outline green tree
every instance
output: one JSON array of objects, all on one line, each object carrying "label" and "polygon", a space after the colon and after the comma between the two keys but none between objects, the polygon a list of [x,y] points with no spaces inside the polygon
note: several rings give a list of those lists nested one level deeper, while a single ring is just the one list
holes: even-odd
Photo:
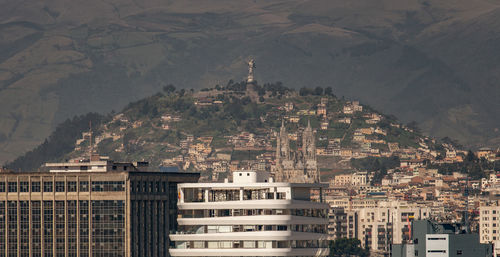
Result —
[{"label": "green tree", "polygon": [[326,87],[324,91],[325,95],[332,96],[334,96],[332,87]]},{"label": "green tree", "polygon": [[68,119],[57,126],[54,132],[41,144],[34,149],[25,154],[5,166],[10,169],[24,171],[34,171],[46,162],[60,161],[65,154],[69,152],[74,148],[75,140],[81,137],[81,133],[89,130],[90,124],[91,121],[94,131],[103,123],[107,122],[110,118],[96,113],[89,113],[87,114],[73,117],[72,119]]},{"label": "green tree", "polygon": [[176,87],[171,84],[169,84],[165,86],[164,85],[163,89],[165,92],[169,94],[175,92],[176,88]]},{"label": "green tree", "polygon": [[317,96],[323,95],[323,88],[318,86],[318,88],[317,86],[314,90],[314,95],[319,95]]},{"label": "green tree", "polygon": [[369,253],[368,249],[364,249],[361,247],[361,243],[359,239],[353,238],[338,238],[338,239],[330,241],[329,245],[330,251],[330,255],[328,256],[335,257],[351,257],[355,256],[360,257],[369,257]]},{"label": "green tree", "polygon": [[416,121],[412,121],[408,123],[407,126],[407,127],[411,129],[415,132],[420,133],[420,129],[417,122]]},{"label": "green tree", "polygon": [[133,150],[134,146],[132,142],[137,138],[136,134],[135,133],[131,131],[124,134],[123,139],[122,137],[124,147],[126,152],[130,152]]},{"label": "green tree", "polygon": [[476,156],[473,152],[472,150],[468,150],[468,152],[466,156],[465,161],[471,163],[476,162],[478,160]]},{"label": "green tree", "polygon": [[304,87],[302,87],[301,89],[300,87],[299,94],[301,96],[305,96],[310,95],[312,94],[312,90],[308,88]]}]

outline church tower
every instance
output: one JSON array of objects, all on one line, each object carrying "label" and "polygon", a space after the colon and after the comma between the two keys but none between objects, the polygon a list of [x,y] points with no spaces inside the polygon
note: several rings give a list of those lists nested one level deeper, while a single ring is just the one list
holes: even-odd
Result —
[{"label": "church tower", "polygon": [[319,182],[319,173],[317,165],[316,153],[315,138],[314,133],[310,124],[310,121],[308,121],[308,124],[302,135],[302,142],[303,160],[305,172],[307,176],[311,182]]},{"label": "church tower", "polygon": [[279,134],[277,138],[276,159],[277,161],[290,160],[290,148],[288,134],[286,130],[286,128],[284,124],[284,120],[282,120],[282,123]]},{"label": "church tower", "polygon": [[279,134],[276,140],[276,156],[275,177],[276,181],[281,182],[312,183],[319,182],[319,178],[317,166],[316,155],[315,136],[309,121],[308,124],[302,135],[302,151],[291,151],[287,132],[283,120],[282,123]]},{"label": "church tower", "polygon": [[308,120],[308,124],[302,135],[302,147],[304,162],[307,162],[307,160],[316,160],[316,154],[315,139],[313,131],[309,121]]}]

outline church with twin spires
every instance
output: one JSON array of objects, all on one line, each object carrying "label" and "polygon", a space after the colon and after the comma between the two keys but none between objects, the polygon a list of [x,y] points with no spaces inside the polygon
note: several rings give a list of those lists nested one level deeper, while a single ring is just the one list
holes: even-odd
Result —
[{"label": "church with twin spires", "polygon": [[309,122],[302,134],[302,141],[301,150],[293,151],[290,148],[290,144],[288,134],[282,120],[282,124],[278,137],[277,135],[276,156],[276,162],[274,171],[275,175],[275,180],[279,182],[306,183],[319,183],[319,171],[317,166],[316,153],[315,138],[314,133]]}]

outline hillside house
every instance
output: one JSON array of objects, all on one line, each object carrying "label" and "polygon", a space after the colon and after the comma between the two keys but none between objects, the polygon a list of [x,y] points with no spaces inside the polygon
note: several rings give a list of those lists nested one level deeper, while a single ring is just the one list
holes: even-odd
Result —
[{"label": "hillside house", "polygon": [[289,116],[288,121],[291,123],[298,123],[300,119],[300,117],[298,116]]},{"label": "hillside house", "polygon": [[328,120],[324,120],[322,121],[321,121],[320,125],[320,129],[323,130],[327,130],[328,128],[329,122]]},{"label": "hillside house", "polygon": [[325,104],[318,104],[317,107],[317,111],[316,113],[319,117],[319,115],[323,115],[325,118],[327,114],[327,109]]},{"label": "hillside house", "polygon": [[337,120],[339,123],[351,124],[352,120],[350,117],[344,117]]},{"label": "hillside house", "polygon": [[354,110],[352,106],[350,105],[345,105],[343,108],[343,113],[346,114],[353,114],[354,112]]}]

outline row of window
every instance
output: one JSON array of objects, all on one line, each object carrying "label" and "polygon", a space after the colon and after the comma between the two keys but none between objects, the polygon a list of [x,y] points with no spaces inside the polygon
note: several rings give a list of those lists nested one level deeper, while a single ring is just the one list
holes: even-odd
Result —
[{"label": "row of window", "polygon": [[[125,256],[125,202],[112,200],[100,201],[80,201],[70,200],[68,201],[0,201],[0,240],[0,256],[19,256],[28,256],[31,248],[32,256],[63,256],[76,257],[78,247],[81,256]],[[31,229],[30,220],[25,217],[31,217]],[[77,246],[77,237],[80,241]],[[20,236],[16,235],[19,230]],[[5,254],[8,249],[8,255]]]},{"label": "row of window", "polygon": [[274,231],[292,231],[299,232],[322,233],[326,233],[327,230],[326,225],[314,224],[297,224],[295,225],[228,225],[223,225],[219,226],[213,225],[180,225],[178,231],[179,234],[194,234],[217,233],[242,232]]},{"label": "row of window", "polygon": [[[131,181],[131,191],[135,193],[166,193],[168,190],[168,182],[166,181]],[[176,189],[173,191],[176,192]]]},{"label": "row of window", "polygon": [[[7,192],[11,193],[20,192],[75,192],[79,191],[82,192],[89,192],[89,181],[66,181],[58,181],[54,182],[50,181],[43,181],[43,183],[39,181],[32,181],[31,184],[27,181],[15,182],[0,182],[0,192]],[[91,187],[92,192],[117,191],[125,191],[125,181],[91,181]]]},{"label": "row of window", "polygon": [[327,218],[327,210],[321,209],[221,209],[219,210],[180,210],[179,215],[183,218],[201,218],[216,217],[239,216],[246,216],[269,215],[284,215],[301,216],[308,217]]},{"label": "row of window", "polygon": [[[183,190],[184,198],[184,202],[214,202],[229,201],[250,200],[259,200],[282,199],[286,199],[286,192],[271,192],[269,188],[263,189],[246,189],[241,191],[239,190],[227,190],[229,189],[219,190],[215,189],[211,190],[199,188],[185,188],[181,190]],[[208,199],[205,199],[205,191],[208,191]]]},{"label": "row of window", "polygon": [[328,242],[321,240],[292,240],[288,241],[177,241],[175,244],[177,249],[221,249],[248,248],[252,249],[253,248],[271,249],[276,248],[324,248],[328,247]]}]

